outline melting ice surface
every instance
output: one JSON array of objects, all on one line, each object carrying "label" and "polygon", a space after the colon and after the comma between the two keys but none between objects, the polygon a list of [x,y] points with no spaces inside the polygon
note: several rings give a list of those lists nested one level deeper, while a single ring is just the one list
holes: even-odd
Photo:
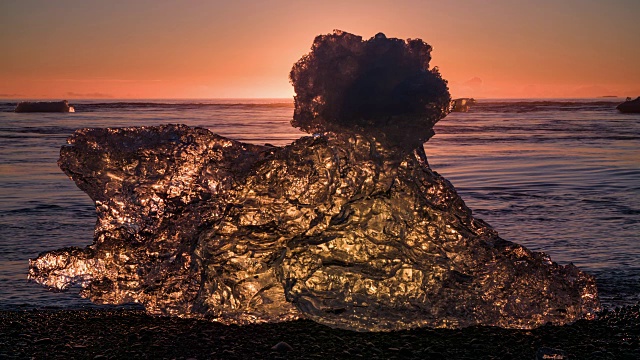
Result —
[{"label": "melting ice surface", "polygon": [[[142,303],[149,312],[208,318],[228,323],[275,321],[306,317],[333,326],[357,330],[392,330],[420,326],[457,327],[479,324],[528,329],[548,322],[561,324],[592,315],[600,307],[594,278],[571,266],[552,263],[549,257],[500,238],[490,226],[474,217],[450,183],[431,169],[421,144],[433,134],[431,128],[445,113],[450,99],[437,72],[411,70],[428,68],[430,46],[420,42],[404,42],[377,36],[367,42],[342,32],[316,39],[316,52],[295,65],[291,75],[298,94],[293,124],[309,131],[325,131],[322,136],[304,137],[283,148],[251,145],[224,138],[203,129],[178,126],[114,129],[87,129],[77,131],[61,151],[60,167],[94,200],[98,217],[93,245],[86,248],[69,248],[48,252],[31,263],[30,277],[52,288],[63,289],[75,281],[83,284],[83,295],[97,302],[115,304],[133,301]],[[349,60],[343,67],[342,78],[323,76],[323,64],[334,64],[333,56]],[[331,96],[313,95],[317,90],[349,99],[347,108],[335,108]],[[382,76],[379,86],[358,98],[368,83],[366,76]],[[388,98],[419,105],[397,108],[379,103]],[[380,63],[406,66],[402,71],[379,70]],[[382,57],[372,72],[369,51]],[[369,105],[376,98],[375,113],[357,103]],[[331,51],[352,52],[349,56]],[[317,51],[327,45],[330,51]]]},{"label": "melting ice surface", "polygon": [[211,318],[228,324],[286,320],[304,316],[332,326],[361,330],[389,330],[420,326],[455,327],[479,324],[526,328],[550,322],[563,323],[592,314],[599,307],[594,279],[570,265],[562,267],[551,262],[548,257],[499,238],[492,228],[472,216],[449,182],[430,170],[422,150],[406,155],[399,162],[381,146],[359,135],[329,135],[303,138],[284,148],[251,146],[222,138],[202,129],[175,126],[143,128],[80,130],[62,151],[60,165],[95,202],[98,215],[93,246],[84,249],[72,248],[43,253],[31,266],[30,277],[47,286],[63,289],[75,282],[84,282],[83,295],[99,303],[141,302],[150,313]]}]

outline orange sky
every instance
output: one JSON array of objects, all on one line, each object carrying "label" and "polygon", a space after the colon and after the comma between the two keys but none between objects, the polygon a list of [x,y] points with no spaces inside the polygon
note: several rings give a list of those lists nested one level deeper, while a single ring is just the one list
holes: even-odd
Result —
[{"label": "orange sky", "polygon": [[432,64],[439,67],[454,97],[595,97],[605,95],[640,96],[640,0],[597,1],[593,0],[533,1],[504,0],[432,1],[241,1],[57,1],[3,0],[0,4],[0,98],[192,98],[290,97],[294,94],[287,77],[292,64],[308,51],[315,36],[340,29],[368,38],[382,31],[390,37],[421,38],[434,47]]}]

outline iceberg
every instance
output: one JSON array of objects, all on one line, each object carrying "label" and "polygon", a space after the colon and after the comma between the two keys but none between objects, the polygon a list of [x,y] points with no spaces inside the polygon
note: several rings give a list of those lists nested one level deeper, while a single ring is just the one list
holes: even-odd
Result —
[{"label": "iceberg", "polygon": [[564,324],[592,316],[601,308],[594,278],[571,265],[556,265],[546,254],[534,252],[500,237],[495,230],[472,214],[451,183],[430,168],[422,143],[434,135],[433,125],[447,115],[451,101],[446,84],[436,69],[429,67],[431,47],[420,39],[400,40],[379,34],[368,40],[342,31],[316,37],[311,52],[294,65],[290,75],[296,94],[292,124],[312,134],[283,147],[246,144],[214,134],[207,129],[177,125],[77,130],[61,150],[59,166],[96,204],[97,219],[93,243],[85,248],[67,248],[44,253],[30,261],[29,278],[53,289],[63,290],[80,283],[82,295],[97,303],[120,304],[134,301],[143,305],[148,313],[206,319],[227,324],[246,324],[307,318],[329,326],[358,331],[391,331],[425,326],[451,328],[482,325],[529,329],[549,323]]},{"label": "iceberg", "polygon": [[471,106],[476,104],[477,103],[475,99],[473,98],[459,98],[451,101],[451,111],[454,112],[468,112]]},{"label": "iceberg", "polygon": [[33,112],[75,112],[74,106],[70,106],[67,100],[62,101],[52,102],[28,102],[26,101],[18,103],[15,110],[16,113]]},{"label": "iceberg", "polygon": [[634,100],[630,99],[632,98],[627,98],[626,101],[620,104],[616,107],[621,113],[640,113],[640,97],[639,97]]}]

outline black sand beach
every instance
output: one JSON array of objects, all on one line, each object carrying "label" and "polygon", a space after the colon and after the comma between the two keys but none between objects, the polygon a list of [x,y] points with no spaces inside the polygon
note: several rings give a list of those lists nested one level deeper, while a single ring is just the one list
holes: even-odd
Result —
[{"label": "black sand beach", "polygon": [[363,333],[332,329],[310,321],[296,321],[283,323],[242,326],[228,326],[206,321],[150,316],[139,310],[9,311],[0,312],[0,359],[118,359],[122,358],[187,359],[392,359],[640,359],[640,306],[636,305],[602,313],[596,321],[581,320],[569,326],[545,326],[532,330],[509,330],[491,327],[472,327],[459,330],[423,329],[384,333]]}]

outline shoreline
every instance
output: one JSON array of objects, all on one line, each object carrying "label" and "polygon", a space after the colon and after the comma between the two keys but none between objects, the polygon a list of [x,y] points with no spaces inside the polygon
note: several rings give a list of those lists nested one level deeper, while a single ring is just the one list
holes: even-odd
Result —
[{"label": "shoreline", "polygon": [[[423,328],[393,332],[356,332],[330,328],[308,320],[240,326],[222,324],[201,320],[151,316],[140,310],[118,309],[0,311],[0,359],[41,358],[73,358],[106,359],[112,358],[223,359],[310,359],[353,358],[376,359],[481,359],[521,359],[552,358],[555,350],[556,359],[640,359],[640,304],[635,305],[602,312],[597,320],[580,320],[570,325],[560,326],[544,326],[531,330],[512,330],[493,327],[470,327],[456,330]],[[275,346],[282,341],[292,348],[283,345]]]}]

